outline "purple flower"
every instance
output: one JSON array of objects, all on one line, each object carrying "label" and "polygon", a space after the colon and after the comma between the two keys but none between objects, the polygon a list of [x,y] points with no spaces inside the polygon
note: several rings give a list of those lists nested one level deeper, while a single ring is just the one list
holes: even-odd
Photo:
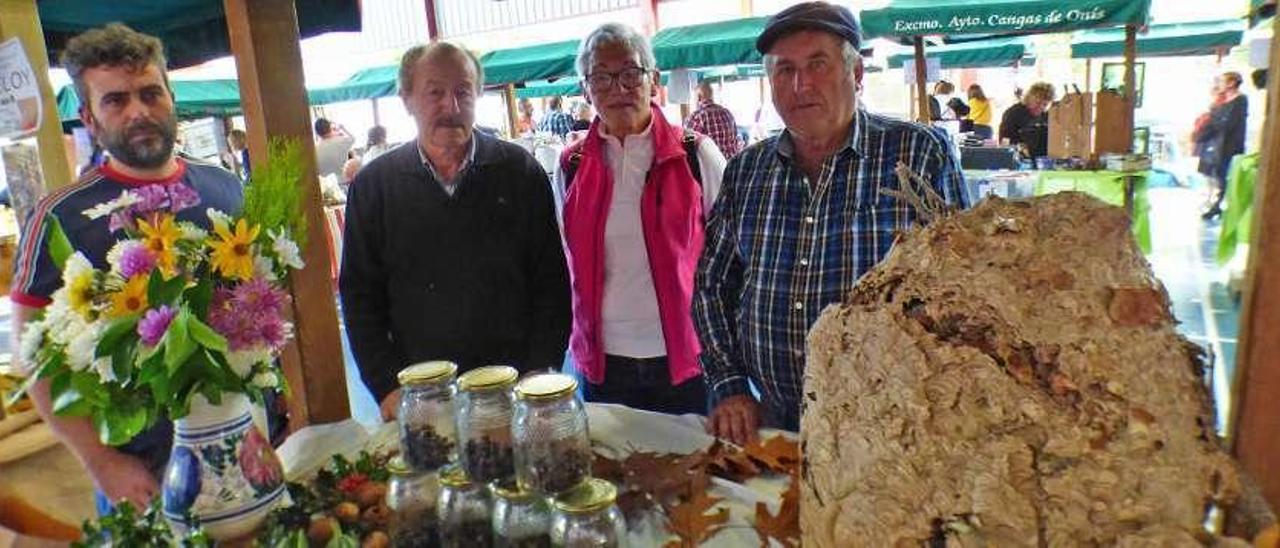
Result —
[{"label": "purple flower", "polygon": [[144,345],[151,346],[158,344],[176,315],[177,311],[167,305],[163,305],[157,308],[147,311],[137,325],[137,331]]},{"label": "purple flower", "polygon": [[140,274],[147,275],[156,267],[156,259],[153,253],[144,246],[135,244],[127,247],[121,256],[120,265],[121,274],[126,280]]},{"label": "purple flower", "polygon": [[139,216],[164,209],[169,206],[169,194],[166,190],[164,185],[156,184],[152,184],[134,188],[132,192],[142,200],[129,208],[134,216]]},{"label": "purple flower", "polygon": [[230,288],[219,288],[215,291],[209,308],[208,323],[216,331],[227,338],[229,347],[232,351],[248,349],[264,345],[274,348],[282,346],[288,340],[288,331],[284,317],[285,307],[288,302],[288,294],[259,277]]},{"label": "purple flower", "polygon": [[195,206],[200,203],[200,198],[194,189],[184,184],[173,184],[168,186],[170,206],[169,207],[171,212],[176,213]]}]

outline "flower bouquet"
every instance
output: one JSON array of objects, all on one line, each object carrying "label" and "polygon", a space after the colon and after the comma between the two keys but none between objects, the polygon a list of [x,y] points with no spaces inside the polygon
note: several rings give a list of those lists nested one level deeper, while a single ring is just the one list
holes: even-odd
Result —
[{"label": "flower bouquet", "polygon": [[123,445],[165,416],[175,420],[175,442],[164,480],[164,511],[173,521],[192,513],[217,538],[216,523],[248,499],[265,515],[263,498],[277,498],[284,488],[278,460],[248,416],[249,400],[261,400],[265,389],[284,386],[283,375],[274,361],[293,334],[286,314],[290,299],[284,285],[289,271],[303,267],[299,247],[306,232],[300,204],[301,155],[297,143],[274,141],[269,161],[253,173],[240,213],[205,209],[204,216],[180,213],[199,206],[199,196],[184,184],[152,185],[126,190],[116,199],[83,212],[89,218],[109,217],[109,229],[121,237],[107,255],[106,268],[96,268],[85,255],[74,251],[56,221],[47,236],[51,257],[62,269],[62,284],[41,317],[27,324],[20,347],[24,363],[35,365],[33,379],[48,379],[55,414],[89,417],[104,444]]}]

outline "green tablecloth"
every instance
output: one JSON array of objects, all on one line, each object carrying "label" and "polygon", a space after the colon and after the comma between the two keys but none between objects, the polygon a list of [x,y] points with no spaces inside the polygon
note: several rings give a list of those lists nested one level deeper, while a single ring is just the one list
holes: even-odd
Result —
[{"label": "green tablecloth", "polygon": [[1135,239],[1143,252],[1149,254],[1152,248],[1151,232],[1149,215],[1150,205],[1147,194],[1147,179],[1149,172],[1126,173],[1111,171],[1040,171],[1038,180],[1035,187],[1035,195],[1043,195],[1072,190],[1084,192],[1110,204],[1123,207],[1125,202],[1125,177],[1134,178],[1133,217],[1132,227]]},{"label": "green tablecloth", "polygon": [[1217,253],[1217,260],[1220,265],[1224,265],[1232,259],[1239,244],[1249,242],[1252,225],[1253,206],[1255,191],[1255,184],[1261,155],[1254,153],[1238,155],[1233,158],[1228,176],[1225,200],[1227,204],[1222,216],[1222,221]]}]

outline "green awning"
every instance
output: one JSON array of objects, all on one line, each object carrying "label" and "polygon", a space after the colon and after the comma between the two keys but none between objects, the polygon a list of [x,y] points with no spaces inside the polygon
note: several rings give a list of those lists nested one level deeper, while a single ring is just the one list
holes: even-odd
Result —
[{"label": "green awning", "polygon": [[[1025,39],[1020,37],[1005,37],[977,41],[936,46],[926,48],[926,56],[930,58],[939,57],[943,69],[996,67],[1010,66],[1025,60],[1028,50]],[[888,56],[887,60],[888,68],[893,69],[902,67],[904,63],[914,58],[914,52],[908,52]]]},{"label": "green awning", "polygon": [[763,30],[767,18],[753,17],[712,23],[669,28],[661,30],[653,37],[652,42],[658,68],[663,70],[761,63],[761,56],[755,48],[755,42]]},{"label": "green awning", "polygon": [[[576,77],[567,77],[554,80],[539,80],[526,82],[516,87],[516,94],[518,98],[537,98],[557,96],[571,97],[584,95],[580,79]],[[664,85],[669,82],[669,74],[663,71],[660,75],[660,83]]]},{"label": "green awning", "polygon": [[508,49],[492,50],[482,56],[480,60],[485,72],[485,85],[497,85],[524,82],[532,80],[549,79],[575,75],[575,63],[579,41],[575,40]]},{"label": "green awning", "polygon": [[[181,119],[199,118],[213,116],[225,117],[239,115],[241,111],[238,83],[236,80],[222,79],[220,80],[172,80],[170,83],[175,95],[175,113]],[[57,98],[59,117],[62,122],[75,122],[79,120],[78,110],[80,105],[73,85],[67,85],[58,91]]]},{"label": "green awning", "polygon": [[[59,64],[58,58],[67,41],[85,30],[113,22],[122,22],[141,32],[156,36],[164,42],[170,68],[187,67],[230,54],[231,50],[225,16],[223,0],[40,0],[37,5],[51,64]],[[330,32],[361,30],[359,0],[294,0],[300,33],[303,38]]]},{"label": "green awning", "polygon": [[313,105],[321,105],[340,102],[373,99],[396,95],[398,91],[398,65],[389,65],[364,69],[357,72],[338,85],[308,90],[309,102]]},{"label": "green awning", "polygon": [[954,35],[1051,33],[1130,24],[1141,25],[1147,23],[1151,0],[893,0],[885,8],[861,11],[861,19],[864,35],[869,38],[884,37],[906,37],[924,35]]},{"label": "green awning", "polygon": [[1269,22],[1276,12],[1276,8],[1277,4],[1276,0],[1250,0],[1249,17],[1249,23],[1251,28],[1259,26],[1259,24]]},{"label": "green awning", "polygon": [[[1209,55],[1239,45],[1243,39],[1244,21],[1237,19],[1178,24],[1165,24],[1151,25],[1146,32],[1137,35],[1137,55],[1141,57]],[[1071,49],[1073,58],[1121,57],[1124,53],[1125,31],[1121,28],[1089,30],[1073,33]]]}]

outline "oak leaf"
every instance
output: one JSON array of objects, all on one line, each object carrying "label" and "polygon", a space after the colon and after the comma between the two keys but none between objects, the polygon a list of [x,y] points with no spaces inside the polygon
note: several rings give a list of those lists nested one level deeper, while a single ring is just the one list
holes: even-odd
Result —
[{"label": "oak leaf", "polygon": [[718,439],[707,449],[707,463],[710,472],[718,476],[740,483],[745,480],[760,475],[760,469],[750,457],[743,451],[725,443]]},{"label": "oak leaf", "polygon": [[707,489],[710,485],[709,476],[703,475],[689,484],[691,494],[681,502],[667,509],[668,529],[680,538],[666,543],[665,548],[681,548],[696,547],[723,529],[729,518],[728,508],[720,508],[708,514],[722,498],[708,495]]},{"label": "oak leaf", "polygon": [[766,504],[762,502],[756,502],[755,528],[763,546],[768,546],[770,538],[777,541],[785,548],[799,547],[800,543],[799,510],[799,479],[793,474],[790,478],[789,486],[782,496],[782,503],[776,515],[771,515]]},{"label": "oak leaf", "polygon": [[743,447],[743,451],[754,460],[766,468],[775,472],[786,473],[794,475],[798,472],[800,460],[800,451],[798,442],[789,439],[781,435],[777,435],[767,440],[760,439]]}]

